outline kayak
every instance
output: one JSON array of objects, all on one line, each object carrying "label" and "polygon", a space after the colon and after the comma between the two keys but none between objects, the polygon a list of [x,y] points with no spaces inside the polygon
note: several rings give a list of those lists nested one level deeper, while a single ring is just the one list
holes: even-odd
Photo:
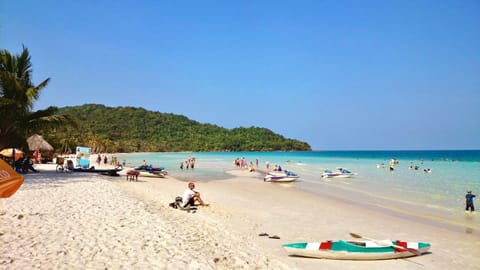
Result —
[{"label": "kayak", "polygon": [[[307,257],[328,259],[349,260],[377,260],[401,258],[415,256],[427,252],[430,248],[430,244],[421,242],[412,242],[383,240],[379,241],[346,241],[341,240],[337,241],[313,242],[309,243],[305,242],[299,243],[291,243],[283,245],[289,255]],[[416,254],[407,249],[412,249],[418,253]]]}]

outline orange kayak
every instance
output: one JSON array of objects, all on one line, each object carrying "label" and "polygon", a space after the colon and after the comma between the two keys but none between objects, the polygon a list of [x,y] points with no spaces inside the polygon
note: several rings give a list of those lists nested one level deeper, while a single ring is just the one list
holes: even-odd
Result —
[{"label": "orange kayak", "polygon": [[0,198],[7,198],[13,195],[20,187],[23,183],[24,181],[24,177],[20,175],[10,166],[7,163],[0,159]]}]

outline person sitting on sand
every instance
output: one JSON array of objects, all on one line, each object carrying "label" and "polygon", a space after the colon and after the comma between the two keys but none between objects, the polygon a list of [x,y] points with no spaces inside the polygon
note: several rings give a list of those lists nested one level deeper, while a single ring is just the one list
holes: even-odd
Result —
[{"label": "person sitting on sand", "polygon": [[24,159],[23,164],[23,171],[24,173],[28,173],[29,169],[30,170],[34,172],[38,172],[38,170],[37,170],[33,167],[32,162],[29,156],[28,156]]},{"label": "person sitting on sand", "polygon": [[192,182],[188,183],[188,189],[186,189],[183,195],[182,202],[182,204],[184,208],[188,206],[195,206],[195,201],[197,201],[199,202],[201,206],[208,206],[208,204],[205,204],[201,198],[200,195],[200,193],[194,190],[195,186],[196,185]]},{"label": "person sitting on sand", "polygon": [[74,169],[74,164],[72,160],[68,159],[66,163],[67,165],[67,169],[71,171],[75,170]]},{"label": "person sitting on sand", "polygon": [[20,158],[14,161],[14,168],[17,173],[23,173],[23,158]]},{"label": "person sitting on sand", "polygon": [[254,162],[250,162],[249,167],[249,172],[254,172],[255,170],[253,163]]}]

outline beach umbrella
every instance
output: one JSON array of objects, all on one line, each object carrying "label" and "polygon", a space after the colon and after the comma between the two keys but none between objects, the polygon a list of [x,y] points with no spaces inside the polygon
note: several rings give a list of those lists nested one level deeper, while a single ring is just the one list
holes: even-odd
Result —
[{"label": "beach umbrella", "polygon": [[15,160],[17,160],[22,157],[23,157],[24,152],[18,149],[10,148],[6,148],[0,151],[0,155],[11,158],[13,157],[13,150],[15,150]]},{"label": "beach umbrella", "polygon": [[47,151],[53,151],[54,149],[43,137],[37,134],[34,134],[27,139],[28,146],[31,151],[38,151],[42,150]]},{"label": "beach umbrella", "polygon": [[13,168],[7,164],[7,163],[0,159],[0,198],[7,198],[14,194],[24,182],[24,178],[13,170]]}]

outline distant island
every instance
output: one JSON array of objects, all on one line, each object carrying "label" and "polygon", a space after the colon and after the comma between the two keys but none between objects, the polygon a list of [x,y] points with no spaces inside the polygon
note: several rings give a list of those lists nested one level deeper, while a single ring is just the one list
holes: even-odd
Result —
[{"label": "distant island", "polygon": [[57,148],[64,152],[73,151],[78,144],[91,147],[94,152],[168,152],[191,151],[197,152],[206,151],[312,151],[311,147],[308,143],[293,139],[286,138],[265,128],[257,127],[240,127],[232,129],[228,129],[211,124],[203,124],[181,115],[149,111],[143,108],[129,107],[109,107],[97,104],[87,104],[83,105],[59,108],[58,114],[69,115],[78,123],[76,127],[65,126],[44,131],[43,136]]}]

